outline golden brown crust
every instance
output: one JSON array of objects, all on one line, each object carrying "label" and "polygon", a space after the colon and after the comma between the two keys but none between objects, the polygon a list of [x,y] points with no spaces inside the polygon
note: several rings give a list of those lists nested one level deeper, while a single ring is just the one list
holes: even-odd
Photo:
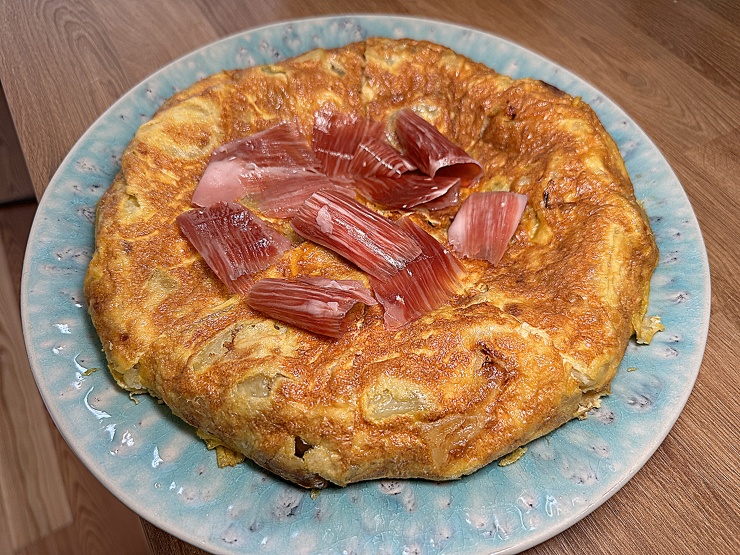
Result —
[{"label": "golden brown crust", "polygon": [[[84,284],[89,310],[116,379],[124,388],[156,394],[187,422],[287,479],[311,488],[382,477],[455,478],[469,473],[567,421],[606,390],[633,332],[640,331],[658,251],[615,145],[586,103],[533,79],[514,81],[438,45],[408,40],[370,39],[332,51],[317,50],[283,63],[218,74],[169,99],[150,122],[143,125],[123,155],[121,172],[99,203],[95,253]],[[314,113],[326,102],[343,111],[391,120],[398,109],[411,106],[479,160],[487,171],[477,190],[514,190],[530,197],[523,220],[501,263],[494,267],[483,261],[467,260],[464,288],[449,304],[394,333],[383,328],[381,306],[367,307],[356,327],[337,340],[322,338],[253,313],[242,297],[230,295],[178,231],[174,217],[190,208],[190,198],[213,147],[285,120],[294,121],[310,136]],[[295,245],[264,276],[320,275],[367,280],[360,271],[321,247],[293,237]],[[444,243],[454,209],[432,214],[417,212],[415,220]],[[288,232],[286,221],[272,221]]]}]

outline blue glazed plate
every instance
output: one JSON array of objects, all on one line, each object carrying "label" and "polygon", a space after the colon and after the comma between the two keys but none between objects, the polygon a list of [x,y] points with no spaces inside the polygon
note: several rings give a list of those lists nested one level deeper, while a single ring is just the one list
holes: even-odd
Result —
[{"label": "blue glazed plate", "polygon": [[[287,22],[244,32],[205,47],[170,64],[134,88],[107,111],[80,139],[56,172],[40,204],[27,246],[22,289],[22,314],[28,353],[39,389],[58,428],[79,457],[108,489],[146,520],[191,543],[218,554],[292,553],[359,554],[403,553],[436,554],[514,553],[543,541],[572,525],[610,497],[644,464],[666,436],[686,402],[700,367],[709,322],[710,284],[706,254],[697,221],[680,183],[654,144],[618,106],[572,73],[514,44],[483,32],[434,21],[386,16],[343,16]],[[119,170],[120,155],[138,128],[169,96],[213,72],[288,58],[316,47],[335,47],[373,35],[433,40],[513,77],[533,76],[587,100],[617,142],[634,183],[636,194],[648,212],[662,255],[653,279],[649,314],[661,316],[666,327],[649,346],[630,345],[612,387],[612,394],[584,421],[575,421],[530,444],[525,457],[507,468],[493,464],[460,481],[444,483],[417,481],[376,481],[323,491],[316,499],[251,464],[221,470],[191,429],[145,395],[137,405],[113,382],[84,304],[83,277],[93,250],[95,204]]]}]

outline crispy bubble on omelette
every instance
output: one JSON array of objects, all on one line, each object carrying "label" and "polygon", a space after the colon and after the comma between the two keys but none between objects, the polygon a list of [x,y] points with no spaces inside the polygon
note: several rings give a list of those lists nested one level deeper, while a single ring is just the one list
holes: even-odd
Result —
[{"label": "crispy bubble on omelette", "polygon": [[[650,277],[657,260],[657,247],[614,143],[587,104],[537,80],[513,80],[436,44],[375,38],[332,51],[314,50],[292,60],[214,75],[173,96],[137,134],[123,155],[121,172],[99,203],[95,253],[84,284],[89,310],[116,380],[125,388],[155,394],[219,450],[219,461],[231,464],[239,459],[223,455],[233,449],[286,479],[311,488],[383,477],[457,478],[472,472],[587,410],[605,393],[632,333],[646,338],[654,329],[645,318]],[[190,209],[190,198],[214,147],[285,121],[295,122],[310,140],[315,113],[325,108],[387,122],[388,139],[393,143],[393,117],[400,108],[411,107],[480,162],[486,174],[471,190],[509,190],[529,196],[521,224],[499,265],[467,259],[461,290],[444,306],[395,332],[385,330],[381,305],[365,307],[339,339],[327,339],[256,314],[241,296],[231,295],[180,233],[174,218]],[[256,277],[320,276],[369,282],[365,274],[336,255],[291,233],[288,220],[265,218],[291,238],[294,246]],[[411,218],[444,244],[455,207],[435,213],[419,209]],[[401,212],[383,211],[393,219]]]}]

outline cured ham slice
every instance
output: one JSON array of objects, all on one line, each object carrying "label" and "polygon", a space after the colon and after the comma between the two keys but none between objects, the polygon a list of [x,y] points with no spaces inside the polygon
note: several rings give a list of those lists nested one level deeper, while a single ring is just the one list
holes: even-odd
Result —
[{"label": "cured ham slice", "polygon": [[355,264],[373,277],[380,279],[387,279],[394,275],[422,252],[421,247],[408,233],[386,218],[376,213],[354,200],[334,191],[320,190],[306,200],[291,222],[293,229],[300,235],[332,250]]},{"label": "cured ham slice", "polygon": [[364,118],[347,114],[322,110],[317,113],[315,119],[312,138],[313,149],[321,163],[322,170],[328,177],[338,177],[351,175],[349,169],[357,148],[363,140],[371,137],[381,141],[384,136],[384,128],[383,124]]},{"label": "cured ham slice", "polygon": [[527,202],[526,195],[509,192],[474,192],[465,200],[448,230],[448,238],[454,251],[464,257],[487,260],[495,265],[500,261],[520,221]]},{"label": "cured ham slice", "polygon": [[214,151],[193,195],[192,202],[195,206],[206,206],[222,201],[229,202],[238,200],[251,193],[259,193],[278,186],[285,182],[294,183],[302,178],[309,179],[319,174],[321,164],[309,146],[306,138],[294,124],[281,123],[261,132],[227,143]]},{"label": "cured ham slice", "polygon": [[[427,202],[423,204],[423,207],[432,211],[442,210],[459,204],[460,200],[461,180],[459,178],[457,183],[450,187],[445,194],[433,200]],[[439,179],[441,177],[436,175],[435,179]]]},{"label": "cured ham slice", "polygon": [[327,284],[309,283],[305,280],[295,281],[268,278],[257,281],[249,291],[248,303],[254,309],[268,316],[314,333],[337,338],[346,331],[353,320],[349,313],[357,303],[364,302],[370,292],[362,286],[349,285],[345,282],[329,280]]},{"label": "cured ham slice", "polygon": [[272,217],[286,218],[291,217],[296,213],[305,200],[320,189],[328,189],[349,195],[355,195],[351,190],[332,181],[326,176],[322,174],[310,174],[306,173],[278,182],[267,183],[248,196],[258,205],[260,212],[267,216]]},{"label": "cured ham slice", "polygon": [[378,303],[373,296],[371,291],[367,288],[359,280],[336,280],[319,276],[303,276],[296,278],[299,282],[311,285],[332,289],[338,289],[350,295],[368,305],[374,305]]},{"label": "cured ham slice", "polygon": [[459,146],[448,139],[437,129],[409,108],[404,108],[398,112],[395,125],[396,136],[407,158],[423,172],[430,176],[440,175],[460,177],[463,181],[463,186],[468,186],[482,177],[483,173],[482,166]]},{"label": "cured ham slice", "polygon": [[179,215],[176,220],[183,234],[204,259],[208,265],[232,293],[246,293],[251,285],[251,276],[257,272],[266,268],[292,245],[288,239],[261,220],[248,209],[237,203],[220,202],[205,208],[194,209]]},{"label": "cured ham slice", "polygon": [[384,124],[356,116],[324,110],[317,112],[313,132],[313,150],[295,124],[281,123],[266,130],[224,145],[215,150],[192,197],[192,203],[197,206],[206,206],[219,202],[233,202],[248,196],[265,216],[286,218],[293,216],[304,201],[319,189],[325,188],[337,191],[356,189],[368,199],[386,208],[405,209],[422,205],[429,210],[438,210],[457,204],[460,188],[476,178],[481,166],[410,109],[404,109],[397,116],[396,130],[399,140],[428,176],[418,172],[412,162],[384,141]]},{"label": "cured ham slice", "polygon": [[406,172],[416,169],[414,165],[389,144],[374,137],[370,136],[364,138],[358,145],[348,169],[349,173],[354,176],[368,176],[399,177]]},{"label": "cured ham slice", "polygon": [[245,196],[248,184],[246,181],[242,181],[243,175],[246,180],[247,165],[241,160],[235,158],[231,160],[212,161],[207,165],[190,202],[195,206],[206,206],[219,202],[230,202],[235,201]]},{"label": "cured ham slice", "polygon": [[456,186],[459,191],[460,177],[430,177],[415,172],[411,173],[407,172],[397,177],[377,176],[361,177],[356,179],[354,186],[358,192],[368,199],[379,205],[387,208],[406,209],[426,203],[442,197],[451,189]]},{"label": "cured ham slice", "polygon": [[396,330],[445,304],[460,286],[460,279],[464,271],[462,266],[452,253],[431,236],[411,221],[407,216],[398,221],[398,226],[412,236],[422,248],[422,254],[388,280],[370,279],[377,298],[384,308],[384,323],[387,329]]},{"label": "cured ham slice", "polygon": [[238,139],[215,149],[211,157],[211,161],[221,161],[235,157],[252,163],[263,162],[257,166],[268,167],[281,167],[286,168],[318,171],[320,167],[319,162],[311,148],[306,137],[294,123],[286,122],[281,122],[260,132],[255,133],[244,138]]}]

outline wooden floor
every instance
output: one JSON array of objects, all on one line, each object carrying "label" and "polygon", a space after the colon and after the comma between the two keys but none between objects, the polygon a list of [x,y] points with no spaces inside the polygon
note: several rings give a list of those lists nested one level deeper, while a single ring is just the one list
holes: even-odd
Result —
[{"label": "wooden floor", "polygon": [[35,385],[27,359],[22,337],[19,304],[22,263],[27,239],[36,208],[29,179],[7,111],[4,98],[0,92],[0,180],[11,180],[10,195],[0,199],[0,365],[0,555],[100,555],[126,555],[151,554],[139,518],[109,493],[87,470],[67,446],[48,415]]}]

